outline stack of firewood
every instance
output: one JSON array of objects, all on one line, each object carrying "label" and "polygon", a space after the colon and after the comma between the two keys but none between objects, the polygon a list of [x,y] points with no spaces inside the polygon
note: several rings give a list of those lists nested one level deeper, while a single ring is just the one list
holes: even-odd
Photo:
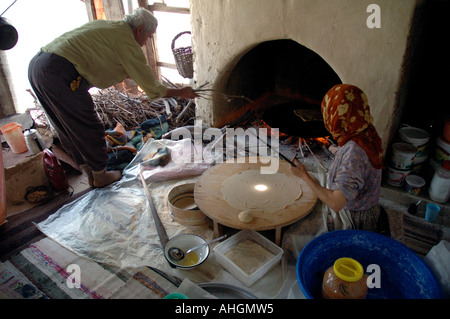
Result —
[{"label": "stack of firewood", "polygon": [[165,115],[168,121],[170,129],[194,124],[195,114],[195,104],[193,100],[181,98],[163,98],[155,100],[148,100],[144,94],[140,95],[136,95],[126,94],[112,87],[104,89],[92,94],[98,115],[105,125],[106,128],[113,128],[120,122],[126,130],[134,128],[149,119],[156,118],[161,115]]}]

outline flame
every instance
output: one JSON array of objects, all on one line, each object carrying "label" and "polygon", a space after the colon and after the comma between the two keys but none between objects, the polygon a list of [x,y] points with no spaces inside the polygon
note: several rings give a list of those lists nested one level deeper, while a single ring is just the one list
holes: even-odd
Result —
[{"label": "flame", "polygon": [[[251,126],[257,128],[267,128],[267,135],[271,135],[273,128],[262,119],[261,114],[266,110],[273,106],[273,101],[281,96],[273,92],[266,92],[255,100],[236,110],[229,112],[226,116],[226,123],[230,123],[235,120],[252,111],[252,115],[238,124],[238,126],[245,127]],[[281,140],[286,140],[290,143],[294,143],[294,140],[300,143],[304,141],[312,143],[325,145],[327,147],[332,144],[329,139],[330,136],[326,136],[317,138],[303,138],[289,135],[278,130],[278,135]],[[320,100],[319,102],[297,94],[298,95],[282,95],[285,97],[289,97],[295,101],[302,101],[307,103],[320,105]]]},{"label": "flame", "polygon": [[324,136],[326,137],[310,138],[299,138],[299,145],[302,145],[302,147],[305,143],[312,144],[322,145],[328,148],[328,147],[333,143],[329,140],[330,136]]},{"label": "flame", "polygon": [[[255,120],[252,125],[257,128],[266,128],[267,130],[267,135],[271,135],[272,133],[272,129],[274,129],[263,120],[261,119],[257,119],[259,120]],[[291,136],[287,134],[282,132],[280,132],[278,130],[278,136],[281,138],[288,138]]]},{"label": "flame", "polygon": [[321,144],[325,144],[323,145],[329,146],[331,144],[328,139],[328,137],[317,137],[319,138],[315,138],[316,142],[320,143]]}]

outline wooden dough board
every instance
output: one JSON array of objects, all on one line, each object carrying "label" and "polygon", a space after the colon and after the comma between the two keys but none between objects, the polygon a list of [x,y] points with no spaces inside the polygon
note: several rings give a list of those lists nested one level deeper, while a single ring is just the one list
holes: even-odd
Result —
[{"label": "wooden dough board", "polygon": [[[214,221],[215,235],[219,235],[217,227],[217,223],[231,228],[260,231],[272,229],[276,229],[276,242],[279,244],[281,232],[281,227],[289,225],[307,216],[313,209],[317,201],[317,197],[303,180],[301,180],[302,196],[293,203],[284,209],[274,213],[259,212],[254,214],[253,220],[248,223],[241,222],[238,217],[241,211],[229,205],[223,197],[221,189],[223,181],[229,177],[237,173],[248,170],[260,169],[263,166],[269,166],[270,164],[262,164],[258,158],[252,158],[257,163],[250,163],[250,158],[246,158],[246,163],[228,163],[224,162],[210,168],[201,175],[195,184],[194,191],[194,197],[197,205],[203,213]],[[285,161],[280,159],[278,173],[284,173],[291,176],[290,168],[290,164]]]}]

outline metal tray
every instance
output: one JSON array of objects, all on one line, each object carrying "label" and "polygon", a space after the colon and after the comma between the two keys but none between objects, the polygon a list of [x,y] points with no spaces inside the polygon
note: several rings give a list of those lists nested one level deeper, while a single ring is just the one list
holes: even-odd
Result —
[{"label": "metal tray", "polygon": [[227,284],[219,283],[202,283],[197,285],[209,293],[220,299],[259,299],[255,295],[248,291],[242,288]]}]

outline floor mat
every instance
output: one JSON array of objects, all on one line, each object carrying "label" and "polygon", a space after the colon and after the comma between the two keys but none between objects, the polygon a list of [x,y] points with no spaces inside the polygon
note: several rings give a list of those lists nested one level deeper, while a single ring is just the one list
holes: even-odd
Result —
[{"label": "floor mat", "polygon": [[21,252],[0,265],[0,299],[116,299],[137,298],[160,299],[177,289],[177,285],[165,274],[147,267],[140,269],[133,274],[123,270],[100,264],[75,254],[61,246],[48,237],[32,244]]}]

